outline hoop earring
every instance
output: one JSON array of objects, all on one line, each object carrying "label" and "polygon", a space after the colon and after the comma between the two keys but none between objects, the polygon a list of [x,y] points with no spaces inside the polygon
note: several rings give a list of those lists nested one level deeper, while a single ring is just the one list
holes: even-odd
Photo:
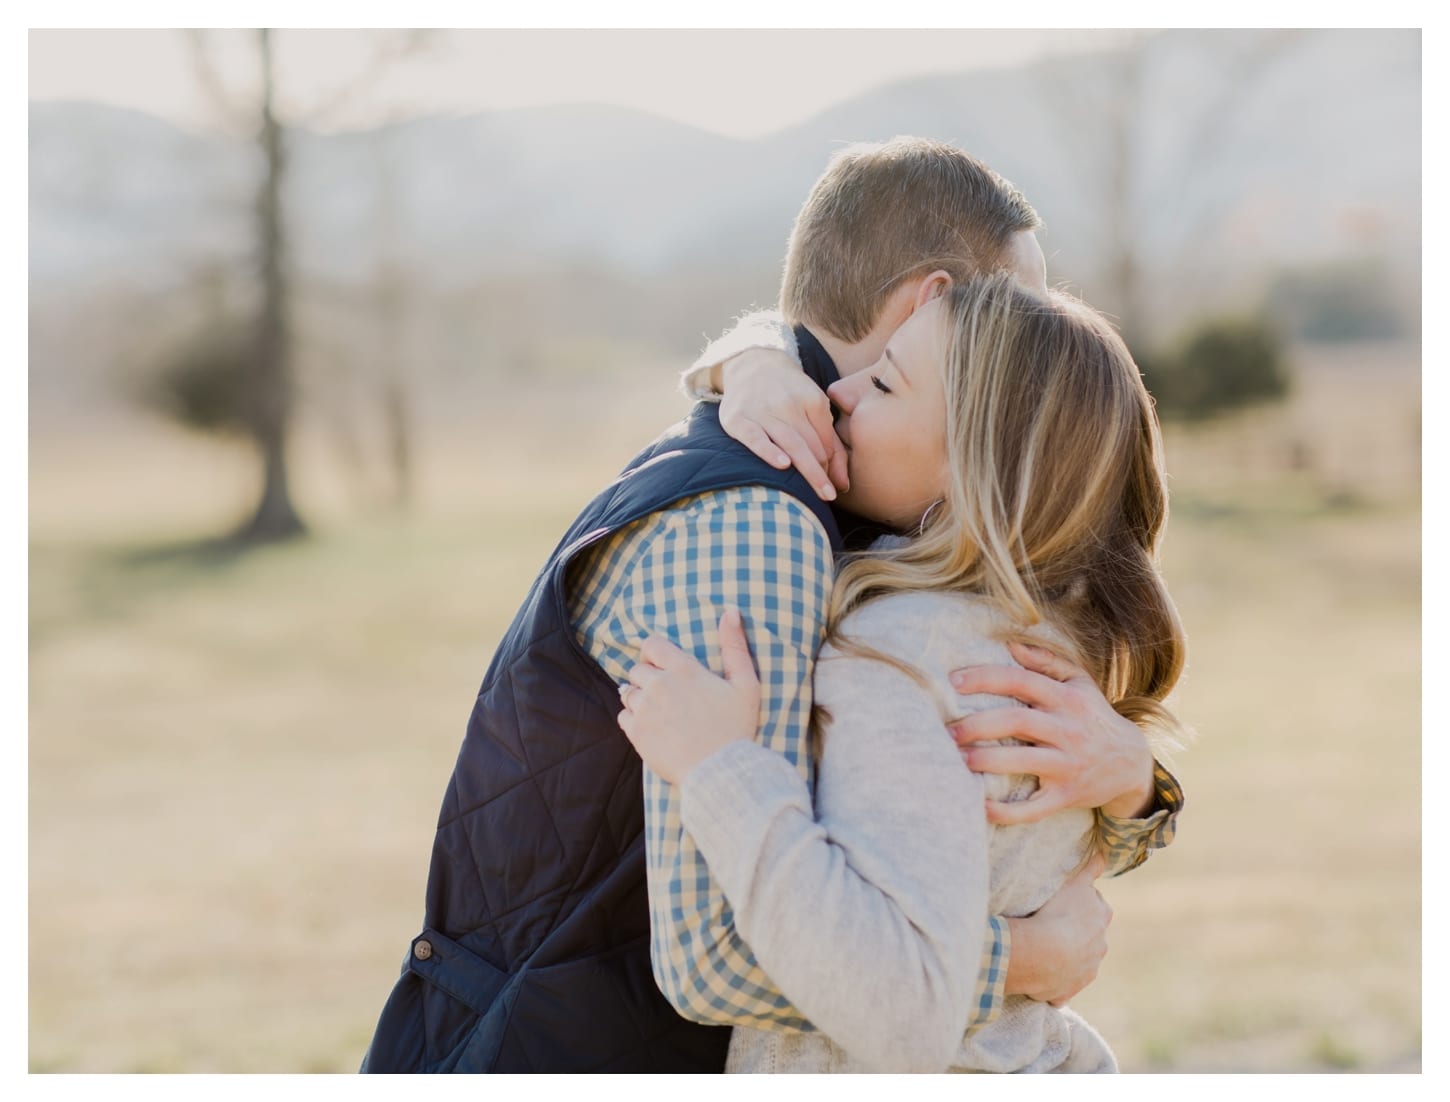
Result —
[{"label": "hoop earring", "polygon": [[934,510],[943,504],[943,499],[938,499],[929,505],[922,516],[918,526],[918,535],[922,534],[925,530],[930,517]]}]

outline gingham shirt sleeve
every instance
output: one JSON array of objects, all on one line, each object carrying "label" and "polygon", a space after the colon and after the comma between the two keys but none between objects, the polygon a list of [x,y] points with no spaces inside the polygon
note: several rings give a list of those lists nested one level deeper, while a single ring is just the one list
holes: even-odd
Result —
[{"label": "gingham shirt sleeve", "polygon": [[1142,864],[1153,850],[1166,847],[1175,837],[1177,816],[1184,803],[1184,795],[1178,782],[1160,762],[1154,761],[1154,808],[1147,817],[1128,819],[1106,815],[1099,808],[1097,815],[1099,840],[1107,861],[1105,876],[1118,876]]},{"label": "gingham shirt sleeve", "polygon": [[[615,535],[593,555],[586,578],[575,587],[574,621],[586,648],[609,674],[623,683],[645,637],[660,633],[719,673],[718,618],[729,607],[740,609],[764,691],[757,741],[785,757],[810,786],[814,779],[806,748],[814,657],[823,637],[833,566],[828,539],[816,518],[792,497],[759,487],[743,487],[700,496],[656,514]],[[731,908],[680,821],[679,790],[646,768],[644,775],[646,850],[654,974],[659,987],[683,1016],[700,1022],[810,1031],[813,1027],[766,976],[735,929]]]}]

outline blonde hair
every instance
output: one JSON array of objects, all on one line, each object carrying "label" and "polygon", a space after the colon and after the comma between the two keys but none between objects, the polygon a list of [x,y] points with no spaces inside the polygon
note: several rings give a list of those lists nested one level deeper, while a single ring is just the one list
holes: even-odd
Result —
[{"label": "blonde hair", "polygon": [[922,138],[898,137],[886,143],[851,145],[837,152],[813,188],[795,222],[787,250],[779,308],[790,321],[817,326],[850,343],[864,339],[875,324],[891,293],[905,281],[942,268],[958,281],[1005,266],[1012,233],[1041,226],[1039,216],[1018,190],[976,158],[950,145]]},{"label": "blonde hair", "polygon": [[905,546],[857,555],[842,569],[831,596],[828,637],[859,652],[859,645],[840,637],[842,619],[865,602],[897,591],[958,591],[986,596],[1018,630],[1016,638],[1044,645],[1030,630],[1048,624],[1071,643],[1070,657],[1085,668],[1117,711],[1154,732],[1160,742],[1173,742],[1183,729],[1161,703],[1183,671],[1186,645],[1179,619],[1157,568],[1158,549],[1168,512],[1161,440],[1154,406],[1125,344],[1098,313],[1064,294],[1027,292],[1003,274],[957,283],[945,294],[944,322],[950,329],[944,372],[949,474],[947,497],[925,517],[921,532]]}]

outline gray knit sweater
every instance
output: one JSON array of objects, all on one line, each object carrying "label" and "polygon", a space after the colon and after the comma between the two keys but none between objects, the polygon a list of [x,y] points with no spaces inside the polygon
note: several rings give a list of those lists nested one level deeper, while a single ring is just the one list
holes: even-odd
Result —
[{"label": "gray knit sweater", "polygon": [[1116,1071],[1115,1059],[1103,1039],[1073,1012],[1017,996],[1007,998],[1000,1017],[966,1037],[989,915],[1027,916],[1053,895],[1079,866],[1091,842],[1092,812],[1073,809],[1034,824],[994,827],[986,823],[983,798],[1023,799],[1035,789],[1035,778],[972,774],[965,766],[943,723],[1005,701],[999,697],[959,698],[946,678],[957,667],[1012,662],[999,636],[1006,623],[985,601],[956,595],[912,592],[871,601],[843,623],[844,634],[903,660],[925,675],[929,689],[885,662],[824,647],[816,664],[815,701],[827,710],[814,800],[786,760],[752,742],[735,742],[698,765],[681,783],[682,817],[734,911],[735,925],[775,983],[820,1031],[801,1033],[735,1028],[727,1072]]}]

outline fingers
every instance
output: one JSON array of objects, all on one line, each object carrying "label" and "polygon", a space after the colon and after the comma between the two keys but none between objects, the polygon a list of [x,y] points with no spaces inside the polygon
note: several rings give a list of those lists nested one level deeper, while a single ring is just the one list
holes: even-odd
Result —
[{"label": "fingers", "polygon": [[687,667],[692,664],[698,664],[694,658],[669,641],[667,637],[660,635],[650,635],[640,645],[640,663],[636,664],[635,670],[644,663],[663,669]]},{"label": "fingers", "polygon": [[835,432],[829,401],[822,392],[819,401],[812,402],[807,408],[807,418],[818,439],[831,482],[840,490],[849,489],[849,479],[847,471],[847,456],[844,446]]},{"label": "fingers", "polygon": [[664,671],[644,663],[637,663],[628,671],[626,683],[619,687],[621,702],[626,710],[632,711],[636,705],[636,698],[640,692],[646,690],[660,678],[666,676]]},{"label": "fingers", "polygon": [[807,421],[814,430],[824,448],[828,451],[832,448],[835,437],[830,402],[824,391],[818,391],[811,399],[804,403],[803,408]]},{"label": "fingers", "polygon": [[961,754],[969,769],[977,773],[1008,774],[1024,774],[1040,777],[1060,760],[1060,755],[1032,746],[1007,745],[1003,746],[971,746],[964,749]]},{"label": "fingers", "polygon": [[1034,671],[1059,682],[1066,682],[1089,677],[1085,670],[1071,662],[1041,647],[1014,642],[1008,645],[1013,658],[1029,671]]},{"label": "fingers", "polygon": [[1010,697],[1032,707],[1049,708],[1060,698],[1062,691],[1057,680],[1037,672],[1008,665],[983,665],[954,670],[950,676],[951,683],[960,695],[986,694]]},{"label": "fingers", "polygon": [[850,488],[849,471],[849,456],[844,446],[836,436],[836,445],[832,453],[829,465],[829,473],[832,481],[839,490],[844,492]]},{"label": "fingers", "polygon": [[[959,746],[1008,738],[1018,738],[1036,745],[1056,746],[1058,739],[1058,724],[1050,714],[1027,708],[1005,706],[974,713],[954,721],[948,727]],[[994,768],[976,771],[998,772]]]},{"label": "fingers", "polygon": [[725,612],[719,622],[720,643],[725,679],[733,684],[748,686],[753,686],[757,680],[756,672],[740,614],[737,610],[731,609]]},{"label": "fingers", "polygon": [[1038,822],[1067,807],[1067,801],[1054,789],[1040,789],[1026,800],[1008,802],[989,800],[985,801],[988,822],[996,825],[1014,825]]},{"label": "fingers", "polygon": [[[795,467],[825,501],[834,500],[836,492],[823,464],[828,461],[828,453],[819,440],[815,439],[812,434],[803,434],[785,422],[774,419],[767,430],[776,443],[790,458]],[[831,435],[834,439],[834,430]]]},{"label": "fingers", "polygon": [[[736,419],[726,426],[728,432],[761,459],[779,469],[786,469],[792,465],[791,457],[778,446],[761,426],[752,420]],[[725,420],[722,413],[722,425]]]}]

